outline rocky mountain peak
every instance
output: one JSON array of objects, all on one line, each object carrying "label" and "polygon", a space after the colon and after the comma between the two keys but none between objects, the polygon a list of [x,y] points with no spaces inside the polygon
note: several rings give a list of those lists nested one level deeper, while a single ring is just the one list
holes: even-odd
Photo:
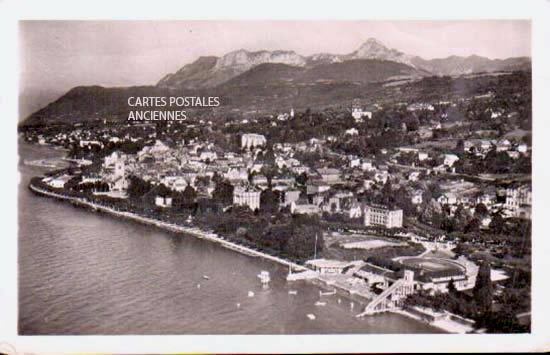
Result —
[{"label": "rocky mountain peak", "polygon": [[387,48],[384,44],[374,38],[370,38],[360,46],[352,55],[356,58],[369,58],[387,60],[393,60],[397,57],[404,54],[394,49]]},{"label": "rocky mountain peak", "polygon": [[360,50],[387,50],[387,48],[383,43],[379,41],[375,38],[371,37],[372,38],[369,38],[361,45]]},{"label": "rocky mountain peak", "polygon": [[371,37],[359,47],[356,51],[346,56],[350,59],[374,59],[388,61],[392,61],[409,65],[414,67],[414,64],[412,62],[412,56],[403,53],[395,49],[391,49],[385,46],[383,43],[376,39]]},{"label": "rocky mountain peak", "polygon": [[284,51],[280,50],[274,51],[262,51],[250,52],[242,49],[228,53],[219,59],[216,65],[217,69],[229,68],[237,70],[247,70],[257,65],[265,63],[277,63],[295,66],[305,66],[305,59],[293,51]]}]

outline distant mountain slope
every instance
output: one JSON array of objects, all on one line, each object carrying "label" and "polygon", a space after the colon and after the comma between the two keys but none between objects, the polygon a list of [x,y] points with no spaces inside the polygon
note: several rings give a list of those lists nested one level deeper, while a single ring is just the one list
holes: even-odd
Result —
[{"label": "distant mountain slope", "polygon": [[37,87],[31,87],[25,89],[20,93],[19,98],[19,111],[20,119],[26,118],[31,114],[39,110],[47,105],[47,104],[52,102],[59,98],[66,93],[62,91],[52,90],[45,90],[41,88]]},{"label": "distant mountain slope", "polygon": [[386,60],[364,59],[358,59],[354,60],[350,60],[339,63],[317,65],[307,70],[300,76],[299,81],[306,83],[320,82],[324,81],[341,82],[356,82],[365,83],[383,81],[396,77],[407,76],[419,77],[430,73],[423,72],[404,64]]},{"label": "distant mountain slope", "polygon": [[185,66],[174,74],[169,74],[160,80],[157,86],[161,88],[187,88],[208,87],[212,87],[224,82],[238,74],[235,70],[230,68],[220,69],[216,67],[219,59],[216,57],[209,56],[211,57],[201,57],[194,62]]},{"label": "distant mountain slope", "polygon": [[498,59],[492,60],[488,58],[473,55],[468,57],[453,56],[440,59],[425,60],[419,57],[412,58],[411,63],[418,68],[424,69],[430,72],[434,75],[449,75],[454,76],[472,73],[481,72],[509,71],[518,70],[530,70],[531,66],[531,62],[530,58],[524,57],[510,58],[502,60]]},{"label": "distant mountain slope", "polygon": [[107,88],[99,86],[81,86],[72,89],[55,101],[51,103],[29,116],[24,122],[25,125],[40,125],[58,121],[71,122],[85,121],[95,117],[100,118],[107,117],[118,118],[122,117],[127,118],[128,111],[133,110],[127,104],[129,96],[162,96],[166,93],[155,87],[151,86],[120,88]]},{"label": "distant mountain slope", "polygon": [[295,81],[306,69],[299,67],[277,63],[263,63],[231,79],[221,86],[230,87],[240,87],[266,85],[268,84],[273,85],[291,82]]},{"label": "distant mountain slope", "polygon": [[316,83],[339,82],[368,83],[382,81],[398,77],[419,77],[430,74],[426,72],[400,63],[387,61],[363,59],[364,60],[352,60],[339,63],[326,64],[322,64],[307,68],[296,67],[283,64],[275,64],[265,63],[257,66],[231,79],[220,86],[224,87],[244,87],[278,85],[311,85]]}]

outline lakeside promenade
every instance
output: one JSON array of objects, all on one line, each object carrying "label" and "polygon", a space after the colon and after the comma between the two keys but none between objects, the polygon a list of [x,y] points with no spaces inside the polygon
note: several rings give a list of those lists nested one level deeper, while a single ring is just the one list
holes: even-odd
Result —
[{"label": "lakeside promenade", "polygon": [[270,255],[250,247],[243,246],[228,240],[212,232],[202,230],[196,227],[189,227],[166,222],[157,219],[146,217],[127,211],[121,211],[105,206],[94,203],[89,201],[84,198],[69,196],[45,190],[30,183],[28,188],[35,193],[63,200],[69,201],[77,205],[90,208],[94,210],[104,212],[109,214],[138,222],[144,224],[151,225],[173,232],[188,234],[201,239],[205,239],[216,243],[228,249],[247,255],[255,257],[259,257],[287,266],[297,271],[307,271],[311,270],[305,266],[286,260],[276,256]]}]

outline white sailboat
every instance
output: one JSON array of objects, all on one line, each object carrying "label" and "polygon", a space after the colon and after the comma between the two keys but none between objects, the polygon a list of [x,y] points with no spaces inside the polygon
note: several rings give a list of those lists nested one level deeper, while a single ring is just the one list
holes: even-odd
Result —
[{"label": "white sailboat", "polygon": [[269,283],[270,279],[270,275],[268,271],[265,271],[263,270],[257,275],[260,280],[262,284],[266,284]]},{"label": "white sailboat", "polygon": [[322,296],[327,296],[336,294],[336,290],[331,290],[333,291],[322,292],[324,291],[319,291],[319,294]]}]

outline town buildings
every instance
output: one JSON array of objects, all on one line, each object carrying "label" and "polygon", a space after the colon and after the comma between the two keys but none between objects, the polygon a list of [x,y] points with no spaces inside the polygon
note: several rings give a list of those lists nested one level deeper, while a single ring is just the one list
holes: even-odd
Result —
[{"label": "town buildings", "polygon": [[320,209],[318,205],[309,203],[304,201],[303,201],[299,200],[295,201],[290,204],[291,208],[291,213],[294,214],[318,214],[320,213]]},{"label": "town buildings", "polygon": [[337,183],[340,181],[341,175],[340,171],[338,169],[330,168],[324,168],[322,169],[318,169],[317,171],[321,177],[321,179],[324,183],[331,184]]},{"label": "town buildings", "polygon": [[60,176],[50,177],[42,179],[43,182],[47,183],[50,187],[57,188],[59,189],[64,187],[67,182],[72,178],[72,176],[66,175],[62,175]]},{"label": "town buildings", "polygon": [[366,117],[369,119],[372,119],[372,112],[370,111],[364,110],[364,109],[360,104],[358,100],[354,100],[352,104],[351,111],[352,116],[356,121],[357,122],[363,122],[363,118]]},{"label": "town buildings", "polygon": [[321,274],[328,274],[326,275],[335,274],[339,274],[343,273],[345,269],[353,265],[349,262],[337,260],[319,259],[307,260],[306,265],[311,267],[313,270],[317,271]]}]

